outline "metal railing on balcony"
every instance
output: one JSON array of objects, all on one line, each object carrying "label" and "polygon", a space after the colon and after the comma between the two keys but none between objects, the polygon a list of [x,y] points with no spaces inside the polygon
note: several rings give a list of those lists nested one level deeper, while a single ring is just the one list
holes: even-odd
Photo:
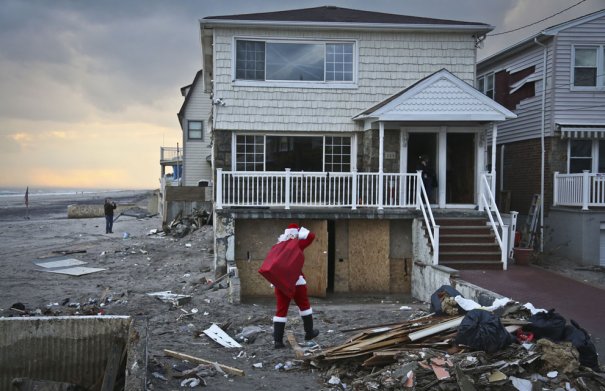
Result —
[{"label": "metal railing on balcony", "polygon": [[419,178],[418,174],[337,172],[293,172],[289,170],[274,172],[230,172],[217,169],[217,208],[236,206],[258,206],[281,207],[288,209],[292,207],[348,207],[355,209],[359,207],[386,208],[408,208],[417,206]]},{"label": "metal railing on balcony", "polygon": [[162,163],[173,162],[177,163],[182,162],[183,156],[183,150],[178,147],[161,147],[160,154],[160,160]]},{"label": "metal railing on balcony", "polygon": [[588,210],[591,207],[605,207],[605,174],[601,173],[591,173],[586,170],[581,173],[565,174],[554,173],[553,192],[553,206],[569,206],[580,207],[584,210]]}]

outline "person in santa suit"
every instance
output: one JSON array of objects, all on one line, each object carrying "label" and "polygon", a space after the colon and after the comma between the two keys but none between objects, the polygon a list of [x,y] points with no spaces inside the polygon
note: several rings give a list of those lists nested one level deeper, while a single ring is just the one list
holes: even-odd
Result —
[{"label": "person in santa suit", "polygon": [[[305,340],[311,340],[319,335],[319,330],[313,328],[313,322],[312,309],[307,294],[306,280],[301,270],[301,274],[296,282],[295,291],[293,298],[299,309],[299,312],[302,318],[305,334]],[[274,346],[276,349],[285,347],[283,339],[288,310],[291,299],[275,286],[274,291],[276,299],[276,312],[273,320],[274,330],[273,334],[274,338]],[[312,243],[315,237],[314,233],[303,227],[299,228],[298,224],[290,224],[284,232],[278,239],[278,242],[284,242],[288,240],[298,240],[299,247],[302,251]]]}]

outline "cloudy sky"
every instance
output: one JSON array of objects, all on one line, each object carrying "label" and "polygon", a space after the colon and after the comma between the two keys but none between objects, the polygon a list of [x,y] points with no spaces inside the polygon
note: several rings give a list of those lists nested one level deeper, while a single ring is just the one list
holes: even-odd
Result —
[{"label": "cloudy sky", "polygon": [[487,23],[495,27],[494,33],[512,30],[546,18],[578,3],[575,7],[545,21],[512,33],[487,38],[478,56],[482,58],[553,25],[605,8],[605,0],[375,0],[333,0],[327,1],[255,0],[0,0],[0,187],[145,188],[158,188],[160,146],[175,146],[182,136],[176,115],[182,103],[180,88],[191,83],[201,64],[198,20],[206,16],[272,11],[328,5],[400,14]]}]

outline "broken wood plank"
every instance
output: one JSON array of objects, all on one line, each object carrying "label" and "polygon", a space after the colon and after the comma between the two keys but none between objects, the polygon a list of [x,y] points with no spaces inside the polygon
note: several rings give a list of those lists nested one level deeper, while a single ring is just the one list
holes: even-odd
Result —
[{"label": "broken wood plank", "polygon": [[287,331],[286,335],[287,339],[295,353],[296,358],[300,359],[304,357],[304,352],[297,342],[294,335],[292,331]]},{"label": "broken wood plank", "polygon": [[439,332],[447,330],[451,328],[459,326],[464,318],[462,315],[461,317],[455,318],[448,321],[443,322],[434,326],[431,326],[419,331],[408,334],[408,336],[411,341],[415,341],[425,337],[439,333]]},{"label": "broken wood plank", "polygon": [[207,360],[193,356],[178,352],[169,350],[164,348],[164,353],[169,356],[183,360],[186,360],[194,363],[201,364],[205,364],[216,365],[223,370],[223,371],[232,375],[241,376],[245,376],[245,372],[243,370],[218,363],[214,361]]}]

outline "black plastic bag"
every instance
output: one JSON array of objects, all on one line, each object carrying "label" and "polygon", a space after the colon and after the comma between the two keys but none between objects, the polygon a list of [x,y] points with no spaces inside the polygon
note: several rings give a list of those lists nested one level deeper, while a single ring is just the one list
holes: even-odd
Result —
[{"label": "black plastic bag", "polygon": [[475,350],[481,350],[491,354],[509,345],[514,341],[514,338],[502,325],[499,317],[488,311],[480,309],[474,309],[467,313],[458,328],[458,332],[454,342],[457,344],[462,344],[470,347]]},{"label": "black plastic bag", "polygon": [[442,301],[444,297],[455,297],[459,295],[462,296],[458,291],[451,286],[447,285],[443,285],[431,295],[430,304],[430,312],[434,313],[437,315],[443,315],[445,314],[442,308]]},{"label": "black plastic bag", "polygon": [[533,333],[536,339],[546,338],[556,342],[563,340],[566,324],[566,320],[560,314],[556,313],[554,309],[552,309],[547,312],[540,312],[532,316],[527,320],[531,323],[523,327],[524,331],[529,331]]},{"label": "black plastic bag", "polygon": [[570,320],[571,325],[566,325],[563,339],[572,343],[572,345],[579,351],[581,365],[588,367],[598,372],[600,369],[598,361],[598,357],[595,346],[591,340],[589,334],[573,320]]}]

